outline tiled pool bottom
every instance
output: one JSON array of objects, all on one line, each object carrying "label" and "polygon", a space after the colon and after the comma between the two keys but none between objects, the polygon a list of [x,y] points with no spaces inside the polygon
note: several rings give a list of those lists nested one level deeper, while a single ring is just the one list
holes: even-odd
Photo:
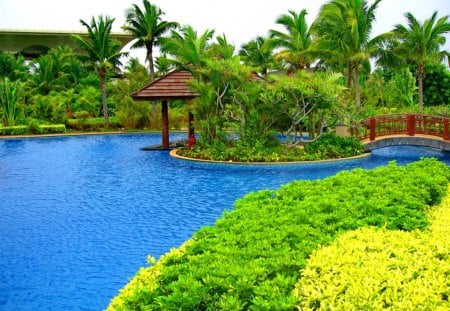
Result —
[{"label": "tiled pool bottom", "polygon": [[[147,254],[158,257],[173,247],[177,247],[203,225],[213,224],[225,209],[230,209],[236,199],[251,191],[268,188],[276,188],[295,179],[314,179],[326,177],[344,169],[377,167],[395,159],[402,164],[427,156],[437,157],[450,165],[450,155],[431,149],[408,147],[385,148],[377,151],[367,158],[342,162],[300,165],[258,166],[194,163],[170,158],[167,152],[143,152],[138,148],[160,142],[160,134],[128,134],[51,138],[13,139],[0,140],[0,310],[102,310],[135,273],[139,267],[146,265]],[[177,139],[186,134],[178,134],[170,138]]]}]

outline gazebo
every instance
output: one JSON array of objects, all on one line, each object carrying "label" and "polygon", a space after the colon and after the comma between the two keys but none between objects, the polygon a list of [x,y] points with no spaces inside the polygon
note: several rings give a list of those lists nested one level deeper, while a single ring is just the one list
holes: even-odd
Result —
[{"label": "gazebo", "polygon": [[[187,85],[187,81],[194,79],[193,75],[188,71],[182,70],[175,70],[151,82],[138,91],[134,92],[131,96],[134,100],[155,101],[161,101],[162,107],[161,111],[162,113],[162,143],[161,148],[165,150],[170,149],[169,134],[168,103],[171,100],[191,100],[199,96],[199,94],[191,90]],[[193,117],[191,113],[189,113],[189,135],[193,135],[193,129],[192,125]]]}]

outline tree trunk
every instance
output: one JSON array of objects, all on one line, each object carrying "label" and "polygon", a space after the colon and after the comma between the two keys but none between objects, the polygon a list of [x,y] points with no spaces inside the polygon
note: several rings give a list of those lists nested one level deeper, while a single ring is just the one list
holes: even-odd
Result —
[{"label": "tree trunk", "polygon": [[352,63],[349,59],[348,64],[347,81],[347,87],[350,89],[352,85],[352,80],[353,68]]},{"label": "tree trunk", "polygon": [[[151,44],[147,45],[147,60],[149,64],[150,78],[150,82],[153,82],[155,79],[154,65],[153,58],[153,46],[154,45]],[[152,101],[152,120],[156,125],[157,113],[157,103],[156,101]]]},{"label": "tree trunk", "polygon": [[103,111],[104,121],[104,127],[108,129],[109,123],[108,109],[107,105],[106,92],[105,82],[106,78],[106,73],[103,69],[99,71],[100,85],[102,100]]},{"label": "tree trunk", "polygon": [[418,89],[419,107],[419,111],[422,112],[423,110],[423,88],[424,70],[424,65],[422,64],[420,64],[418,70]]},{"label": "tree trunk", "polygon": [[355,96],[356,106],[359,107],[361,106],[361,95],[359,79],[360,74],[359,71],[359,65],[355,65],[354,71],[355,73]]}]

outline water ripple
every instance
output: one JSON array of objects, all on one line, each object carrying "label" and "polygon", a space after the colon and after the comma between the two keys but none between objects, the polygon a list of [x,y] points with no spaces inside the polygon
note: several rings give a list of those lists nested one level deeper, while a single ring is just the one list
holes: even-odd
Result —
[{"label": "water ripple", "polygon": [[[401,164],[416,160],[423,156],[437,157],[450,164],[449,155],[432,149],[409,147],[386,148],[375,152],[368,158],[337,163],[276,166],[215,165],[181,161],[170,158],[166,152],[143,152],[138,148],[160,142],[160,136],[155,134],[113,135],[35,139],[9,139],[0,141],[0,280],[0,310],[99,310],[105,308],[109,301],[137,270],[146,263],[146,255],[158,257],[173,247],[177,247],[203,225],[212,225],[225,209],[231,209],[234,201],[248,192],[266,188],[274,188],[296,179],[311,179],[322,178],[344,169],[377,167],[395,158]],[[171,139],[179,139],[180,135],[172,135]]]}]

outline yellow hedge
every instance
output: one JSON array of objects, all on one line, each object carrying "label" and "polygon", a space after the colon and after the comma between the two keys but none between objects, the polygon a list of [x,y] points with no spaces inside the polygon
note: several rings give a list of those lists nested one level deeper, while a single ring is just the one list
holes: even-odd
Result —
[{"label": "yellow hedge", "polygon": [[174,248],[164,255],[157,261],[152,256],[147,259],[152,266],[150,267],[141,268],[126,286],[120,290],[120,294],[113,298],[106,311],[132,310],[134,306],[130,306],[127,302],[127,298],[137,294],[141,294],[154,289],[157,284],[157,279],[164,264],[169,261],[182,256],[190,242],[191,243],[190,239],[178,248]]},{"label": "yellow hedge", "polygon": [[363,228],[344,234],[330,245],[317,250],[310,258],[306,267],[302,272],[294,293],[298,300],[299,310],[450,310],[450,194],[443,202],[429,211],[431,226],[427,231],[415,231],[409,232],[370,228]]}]

